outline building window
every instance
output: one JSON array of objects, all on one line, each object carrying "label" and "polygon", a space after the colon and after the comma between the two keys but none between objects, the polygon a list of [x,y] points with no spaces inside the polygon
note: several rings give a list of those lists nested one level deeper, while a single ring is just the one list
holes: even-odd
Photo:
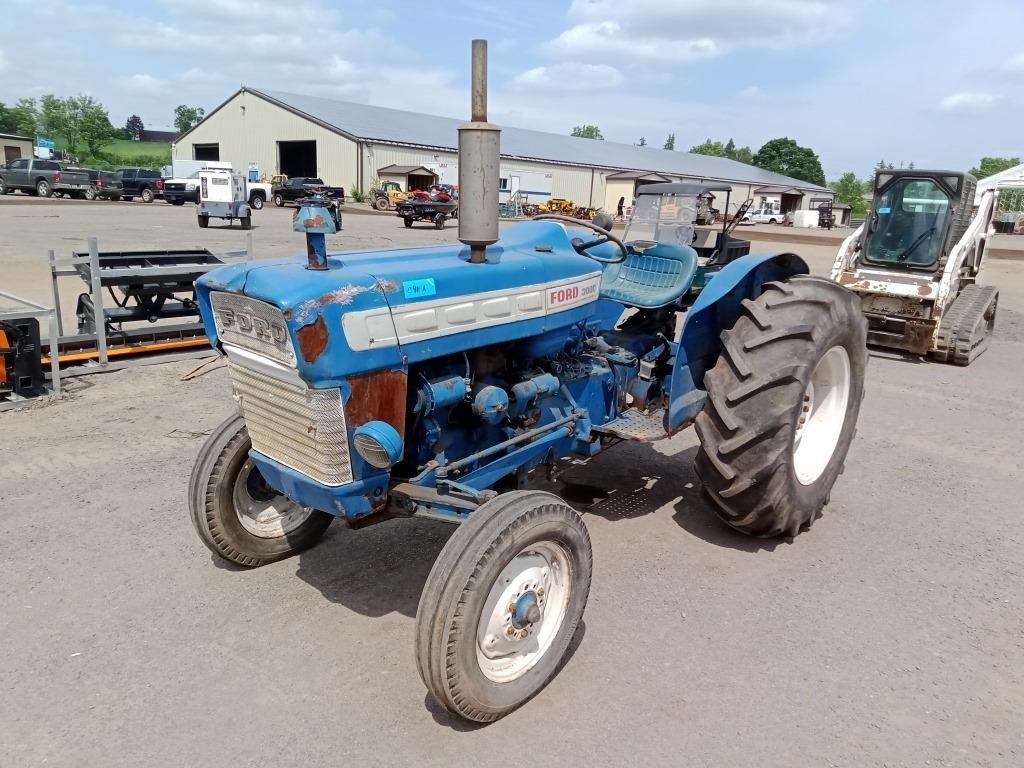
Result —
[{"label": "building window", "polygon": [[507,191],[510,189],[509,184],[509,180],[507,177],[499,178],[499,191]]}]

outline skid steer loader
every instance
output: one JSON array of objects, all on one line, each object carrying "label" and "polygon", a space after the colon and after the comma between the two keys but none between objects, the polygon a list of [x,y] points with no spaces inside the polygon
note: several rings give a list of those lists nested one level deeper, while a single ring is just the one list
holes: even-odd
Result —
[{"label": "skid steer loader", "polygon": [[953,171],[902,170],[879,170],[875,178],[872,210],[866,222],[843,242],[832,269],[831,278],[859,295],[868,324],[868,343],[933,357],[937,360],[966,366],[985,350],[994,326],[998,296],[997,287],[978,285],[993,208],[994,191],[984,192],[976,213],[972,213],[977,183],[973,176]]}]

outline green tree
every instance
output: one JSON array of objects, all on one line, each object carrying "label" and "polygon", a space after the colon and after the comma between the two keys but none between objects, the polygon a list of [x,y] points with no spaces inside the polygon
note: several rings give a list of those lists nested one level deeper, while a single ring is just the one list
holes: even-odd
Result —
[{"label": "green tree", "polygon": [[70,152],[77,153],[84,150],[93,156],[100,154],[103,147],[113,139],[114,130],[106,110],[101,103],[91,96],[82,94],[77,96],[61,98],[50,93],[42,97],[39,104],[39,123],[43,130],[52,136],[59,135]]},{"label": "green tree", "polygon": [[137,141],[140,140],[144,127],[142,119],[136,114],[132,114],[126,121],[125,128],[130,138]]},{"label": "green tree", "polygon": [[669,150],[675,150],[675,141],[676,141],[674,133],[670,133],[667,138],[663,146],[664,149]]},{"label": "green tree", "polygon": [[589,124],[575,126],[571,132],[571,136],[600,140],[605,140],[598,126]]},{"label": "green tree", "polygon": [[647,146],[647,141],[645,137],[641,136],[637,146],[643,147]]},{"label": "green tree", "polygon": [[971,169],[970,173],[977,178],[982,179],[1016,166],[1021,163],[1020,157],[1011,157],[1007,158],[999,157],[983,157],[977,167]]},{"label": "green tree", "polygon": [[714,141],[709,138],[701,144],[693,146],[689,149],[689,153],[713,156],[726,157],[726,146],[719,141]]},{"label": "green tree", "polygon": [[88,95],[80,95],[76,97],[71,97],[66,100],[72,113],[79,123],[79,133],[90,155],[95,157],[102,152],[102,148],[114,140],[114,130],[107,111],[100,102]]},{"label": "green tree", "polygon": [[764,169],[802,180],[806,182],[823,186],[825,182],[824,174],[819,158],[813,150],[799,145],[793,140],[785,137],[770,140],[763,145],[753,157],[753,164]]},{"label": "green tree", "polygon": [[742,146],[744,147],[737,148],[731,158],[732,159],[745,164],[749,165],[753,164],[753,160],[754,154],[752,150],[749,146]]},{"label": "green tree", "polygon": [[20,98],[14,106],[9,108],[9,112],[13,115],[17,134],[33,137],[34,138],[37,132],[38,124],[38,107],[35,98]]},{"label": "green tree", "polygon": [[0,132],[7,133],[14,133],[17,131],[15,118],[10,109],[2,102],[0,102]]},{"label": "green tree", "polygon": [[198,124],[203,118],[205,114],[205,110],[200,107],[190,107],[183,104],[177,106],[174,111],[174,124],[179,133],[183,133]]},{"label": "green tree", "polygon": [[868,203],[864,196],[866,188],[870,189],[870,184],[866,184],[858,179],[854,172],[847,172],[841,176],[838,181],[829,182],[828,187],[835,192],[837,201],[850,206],[852,210],[852,215],[856,217],[863,216],[868,210]]}]

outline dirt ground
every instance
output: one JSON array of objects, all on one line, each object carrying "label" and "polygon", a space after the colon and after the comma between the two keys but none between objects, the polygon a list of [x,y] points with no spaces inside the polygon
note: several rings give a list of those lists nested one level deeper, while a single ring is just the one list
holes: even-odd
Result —
[{"label": "dirt ground", "polygon": [[[793,541],[752,541],[720,525],[698,493],[692,431],[654,445],[624,444],[565,474],[555,488],[584,512],[594,545],[595,575],[582,637],[565,669],[533,702],[496,724],[478,728],[450,718],[427,698],[412,659],[413,617],[423,582],[451,529],[429,521],[399,520],[355,532],[335,523],[319,545],[299,557],[250,572],[225,567],[202,546],[188,521],[185,484],[204,435],[233,410],[224,370],[182,382],[198,360],[155,365],[70,380],[63,400],[0,417],[0,766],[490,765],[502,754],[535,766],[1018,766],[1024,764],[1024,566],[1020,437],[1024,430],[1024,285],[1021,262],[996,261],[983,278],[1001,287],[999,326],[991,348],[968,369],[873,354],[858,436],[823,517]],[[0,288],[47,302],[46,248],[68,251],[95,233],[102,247],[245,247],[241,231],[196,229],[189,206],[56,202],[0,205]],[[403,229],[397,219],[351,215],[332,247],[455,240],[455,230]],[[257,214],[256,251],[263,256],[302,250],[285,212],[267,209]],[[826,271],[834,246],[770,245],[807,254],[816,272]]]}]

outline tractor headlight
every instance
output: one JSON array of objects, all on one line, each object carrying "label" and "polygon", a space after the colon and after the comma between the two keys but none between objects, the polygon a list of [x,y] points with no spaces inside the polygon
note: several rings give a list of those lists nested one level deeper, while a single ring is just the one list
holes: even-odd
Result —
[{"label": "tractor headlight", "polygon": [[401,459],[402,451],[402,440],[396,429],[386,422],[380,421],[370,421],[356,429],[353,438],[353,445],[357,453],[369,464],[378,469],[388,469]]}]

